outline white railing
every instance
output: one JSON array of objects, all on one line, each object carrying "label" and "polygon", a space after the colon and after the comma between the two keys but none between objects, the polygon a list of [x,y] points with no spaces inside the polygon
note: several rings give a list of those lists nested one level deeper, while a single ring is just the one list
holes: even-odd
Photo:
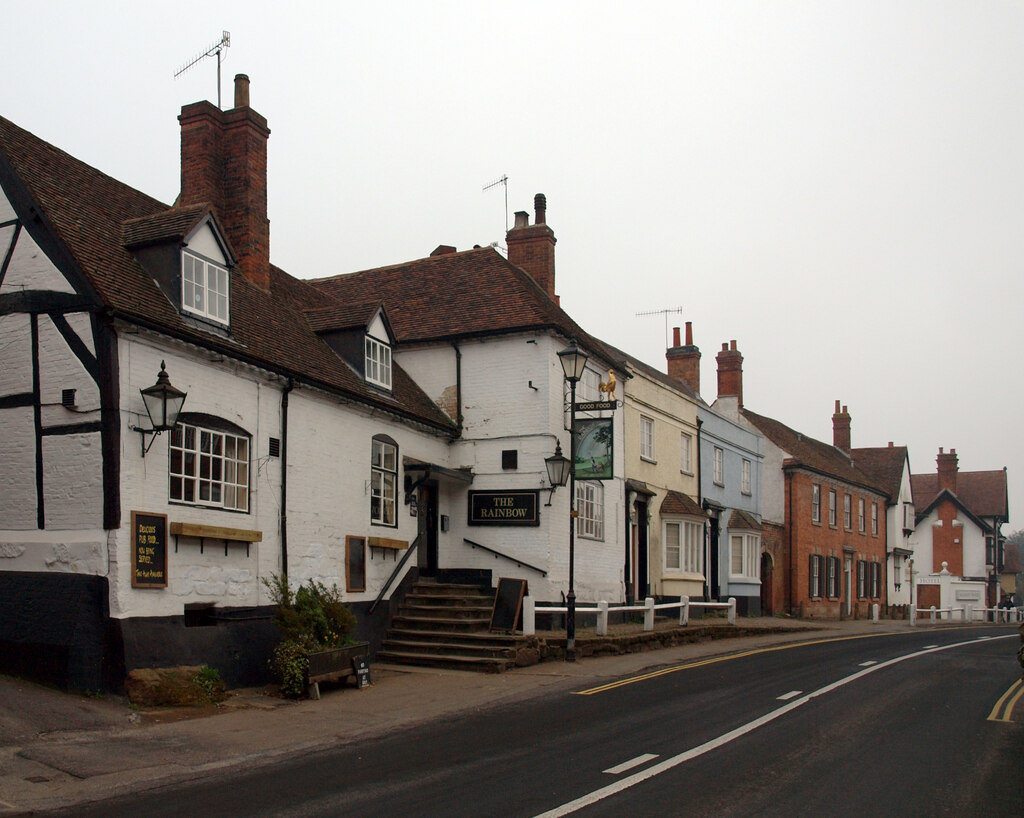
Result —
[{"label": "white railing", "polygon": [[[929,621],[944,620],[953,620],[953,612],[959,612],[961,621],[968,622],[982,622],[1007,623],[1024,621],[1024,607],[1009,608],[995,607],[975,607],[969,606],[940,608],[934,606],[927,608],[911,608],[910,625],[915,624],[919,614],[927,614]],[[988,614],[993,614],[990,621]],[[948,613],[948,618],[942,615]]]},{"label": "white railing", "polygon": [[[688,596],[682,596],[679,602],[663,603],[656,604],[653,598],[647,597],[642,605],[621,605],[611,606],[605,601],[599,601],[595,607],[585,607],[577,606],[575,610],[577,616],[596,616],[596,635],[607,636],[609,613],[620,613],[643,612],[644,616],[643,631],[653,631],[655,611],[679,608],[679,625],[688,625],[691,608],[726,610],[729,625],[736,625],[736,599],[731,597],[727,602],[691,602]],[[537,606],[532,597],[526,596],[523,601],[523,629],[525,635],[534,635],[536,630],[536,614],[541,613],[567,614],[568,610],[566,606]]]}]

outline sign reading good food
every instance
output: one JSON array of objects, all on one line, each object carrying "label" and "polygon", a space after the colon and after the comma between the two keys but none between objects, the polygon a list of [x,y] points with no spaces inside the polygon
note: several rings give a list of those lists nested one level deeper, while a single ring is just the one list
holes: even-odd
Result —
[{"label": "sign reading good food", "polygon": [[133,511],[131,515],[132,540],[131,545],[132,568],[131,579],[132,588],[167,588],[167,516]]},{"label": "sign reading good food", "polygon": [[511,490],[507,491],[469,491],[468,525],[527,526],[539,526],[538,507],[539,492],[535,490]]}]

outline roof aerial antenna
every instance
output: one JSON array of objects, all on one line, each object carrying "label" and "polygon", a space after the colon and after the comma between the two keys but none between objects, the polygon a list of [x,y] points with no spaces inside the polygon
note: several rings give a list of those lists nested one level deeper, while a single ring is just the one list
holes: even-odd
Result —
[{"label": "roof aerial antenna", "polygon": [[644,312],[635,313],[636,317],[643,317],[664,314],[665,322],[665,329],[666,349],[669,348],[668,317],[669,314],[681,314],[683,310],[681,306],[674,308],[669,308]]},{"label": "roof aerial antenna", "polygon": [[503,174],[493,181],[483,186],[482,190],[486,191],[499,185],[504,185],[505,205],[505,232],[507,233],[509,229],[508,218],[508,194],[507,190],[508,184],[508,178],[506,174]]},{"label": "roof aerial antenna", "polygon": [[217,56],[217,107],[222,109],[221,98],[221,72],[220,67],[224,57],[223,50],[230,46],[230,33],[227,31],[222,31],[222,36],[220,40],[198,55],[190,61],[183,65],[175,72],[174,77],[176,79],[193,66],[205,58],[213,56]]}]

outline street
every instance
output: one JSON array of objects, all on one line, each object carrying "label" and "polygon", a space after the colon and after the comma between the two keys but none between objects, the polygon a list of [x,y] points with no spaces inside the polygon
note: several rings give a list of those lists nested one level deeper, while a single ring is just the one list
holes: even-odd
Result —
[{"label": "street", "polygon": [[681,664],[598,687],[557,693],[517,705],[474,710],[455,717],[258,769],[58,813],[79,815],[372,816],[390,814],[407,816],[666,815],[954,815],[1017,814],[1024,799],[1024,776],[1018,763],[1024,751],[1024,721],[990,720],[1000,699],[1020,676],[1016,629],[987,627],[859,636],[768,647]]}]

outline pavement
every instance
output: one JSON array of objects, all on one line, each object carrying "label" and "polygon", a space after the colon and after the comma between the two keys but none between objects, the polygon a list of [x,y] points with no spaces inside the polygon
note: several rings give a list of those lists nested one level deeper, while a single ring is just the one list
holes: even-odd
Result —
[{"label": "pavement", "polygon": [[[404,729],[458,712],[477,711],[562,690],[586,688],[653,669],[705,657],[806,640],[908,631],[909,623],[898,621],[811,622],[776,618],[743,618],[740,623],[748,636],[715,639],[623,655],[587,657],[576,662],[551,661],[494,675],[450,670],[371,664],[372,684],[367,688],[324,687],[320,701],[291,701],[272,695],[265,689],[236,690],[218,707],[138,710],[119,697],[93,697],[64,693],[16,678],[0,676],[0,818],[34,814],[208,776],[229,774],[233,767],[251,768],[283,758]],[[577,642],[597,638],[583,630],[577,634]],[[728,637],[730,628],[722,621],[720,637]],[[941,627],[919,622],[917,629]]]}]

